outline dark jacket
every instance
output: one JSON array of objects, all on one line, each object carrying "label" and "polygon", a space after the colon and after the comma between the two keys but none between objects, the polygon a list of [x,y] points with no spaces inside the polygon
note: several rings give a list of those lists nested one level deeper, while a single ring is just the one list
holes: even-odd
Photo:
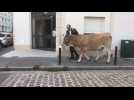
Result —
[{"label": "dark jacket", "polygon": [[68,29],[66,32],[66,36],[75,35],[79,35],[79,33],[75,28],[71,28],[71,35]]}]

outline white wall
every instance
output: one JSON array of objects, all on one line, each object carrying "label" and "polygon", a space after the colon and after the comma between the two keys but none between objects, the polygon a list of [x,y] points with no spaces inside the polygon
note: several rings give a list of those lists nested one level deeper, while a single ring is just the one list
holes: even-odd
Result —
[{"label": "white wall", "polygon": [[[81,33],[85,32],[84,31],[84,16],[95,17],[103,17],[107,18],[105,20],[106,23],[105,24],[105,32],[110,32],[112,34],[113,40],[112,47],[113,49],[116,45],[120,47],[120,43],[121,39],[133,39],[134,41],[134,12],[63,12],[65,18],[64,27],[67,27],[66,26],[66,24],[71,24],[73,28],[74,27]],[[64,31],[66,31],[65,28],[64,28]],[[64,33],[65,35],[65,32]]]},{"label": "white wall", "polygon": [[14,41],[14,45],[31,45],[31,14],[28,12],[14,12],[13,15],[13,27]]},{"label": "white wall", "polygon": [[[123,39],[134,39],[134,12],[111,12],[113,13],[107,12],[59,12],[57,13],[56,24],[56,46],[60,45],[62,43],[61,41],[63,37],[63,33],[64,35],[66,31],[66,24],[70,24],[74,27],[81,33],[85,32],[84,31],[84,16],[99,17],[105,17],[106,19],[105,27],[106,31],[106,32],[110,32],[112,33],[113,41],[113,47],[116,45],[120,46],[120,40]],[[15,37],[14,36],[14,41],[15,45],[31,45],[31,37],[32,39],[31,32],[31,16],[30,12],[14,12],[13,17],[13,33]]]},{"label": "white wall", "polygon": [[118,45],[120,48],[120,43],[121,39],[133,39],[134,41],[134,12],[114,12],[112,13],[111,22],[111,31],[113,38],[113,46]]},{"label": "white wall", "polygon": [[105,17],[105,32],[109,32],[110,30],[110,19],[111,13],[109,12],[66,12],[64,13],[65,17],[65,25],[69,24],[73,25],[71,26],[74,27],[81,33],[85,32],[84,31],[84,17],[88,16],[89,17]]}]

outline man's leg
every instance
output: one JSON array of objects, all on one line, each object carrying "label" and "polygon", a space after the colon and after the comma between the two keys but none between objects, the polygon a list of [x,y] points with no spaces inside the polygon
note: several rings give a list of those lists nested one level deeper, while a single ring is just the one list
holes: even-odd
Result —
[{"label": "man's leg", "polygon": [[74,59],[74,55],[73,52],[74,54],[74,49],[71,45],[70,50],[71,57],[69,58]]},{"label": "man's leg", "polygon": [[79,56],[76,50],[74,50],[76,49],[72,47],[73,52],[73,56],[74,55],[76,60],[79,59]]}]

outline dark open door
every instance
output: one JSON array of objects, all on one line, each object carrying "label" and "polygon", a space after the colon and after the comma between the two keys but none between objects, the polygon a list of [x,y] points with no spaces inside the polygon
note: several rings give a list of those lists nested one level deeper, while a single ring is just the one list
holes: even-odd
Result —
[{"label": "dark open door", "polygon": [[32,44],[33,49],[37,49],[48,50],[52,51],[56,49],[56,38],[55,34],[56,20],[56,13],[48,12],[48,14],[44,14],[43,12],[34,12],[36,13],[32,13],[32,41],[33,39]]}]

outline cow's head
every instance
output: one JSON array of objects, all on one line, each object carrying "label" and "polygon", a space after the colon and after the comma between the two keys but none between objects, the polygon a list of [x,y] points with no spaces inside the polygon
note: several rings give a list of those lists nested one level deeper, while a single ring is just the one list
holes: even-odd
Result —
[{"label": "cow's head", "polygon": [[63,45],[65,46],[69,46],[70,42],[70,36],[66,36],[65,38],[64,36]]}]

